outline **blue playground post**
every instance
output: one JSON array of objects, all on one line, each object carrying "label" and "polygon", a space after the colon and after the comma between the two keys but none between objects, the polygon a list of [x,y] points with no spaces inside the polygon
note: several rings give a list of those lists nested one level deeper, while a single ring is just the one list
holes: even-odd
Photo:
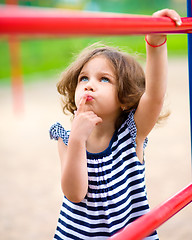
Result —
[{"label": "blue playground post", "polygon": [[[191,157],[192,155],[192,33],[188,33],[188,63],[189,79],[189,91],[190,107],[190,119],[191,135]],[[192,17],[192,0],[187,0],[187,15],[188,17]]]}]

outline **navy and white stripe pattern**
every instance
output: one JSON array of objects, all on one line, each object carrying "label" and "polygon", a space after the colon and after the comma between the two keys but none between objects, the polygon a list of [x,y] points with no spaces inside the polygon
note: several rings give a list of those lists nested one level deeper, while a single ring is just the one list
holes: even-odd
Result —
[{"label": "navy and white stripe pattern", "polygon": [[[98,153],[91,153],[87,152],[87,157],[88,179],[89,183],[88,192],[84,200],[79,203],[75,203],[71,202],[64,196],[56,231],[54,238],[59,240],[63,239],[67,240],[71,239],[80,240],[91,239],[102,240],[106,239],[136,219],[149,211],[149,207],[146,195],[145,182],[145,165],[140,163],[136,155],[135,148],[136,128],[134,120],[134,110],[129,114],[128,118],[114,134],[107,149],[105,151]],[[50,134],[51,138],[58,139],[58,137],[62,137],[64,139],[64,143],[67,144],[66,135],[69,139],[69,132],[65,131],[59,123],[57,123],[51,127]],[[147,237],[148,240],[157,240],[158,238],[157,234],[155,231],[151,236]],[[56,128],[61,128],[64,130],[59,130]],[[63,133],[58,135],[54,133]],[[145,144],[146,146],[147,141],[146,139]]]}]

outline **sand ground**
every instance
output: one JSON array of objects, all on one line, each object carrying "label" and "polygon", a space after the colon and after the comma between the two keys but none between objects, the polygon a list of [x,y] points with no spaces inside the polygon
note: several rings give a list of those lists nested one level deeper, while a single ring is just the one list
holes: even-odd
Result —
[{"label": "sand ground", "polygon": [[[62,200],[62,195],[60,187],[60,165],[57,150],[57,146],[55,141],[50,141],[48,131],[51,124],[59,120],[66,128],[70,127],[69,117],[65,117],[62,112],[58,96],[55,87],[57,79],[50,79],[42,82],[40,78],[38,83],[28,84],[24,86],[25,108],[24,113],[19,115],[14,114],[12,107],[12,93],[10,87],[0,87],[0,203],[0,239],[5,240],[47,240],[52,239],[56,225]],[[148,195],[151,207],[152,208],[158,205],[189,184],[191,179],[190,140],[188,84],[187,67],[187,57],[180,59],[169,59],[169,78],[168,91],[166,101],[166,105],[171,111],[171,115],[167,121],[161,126],[155,128],[150,134],[148,147],[146,153],[146,174]],[[166,223],[158,229],[158,233],[161,240],[192,240],[192,204],[185,208]]]}]

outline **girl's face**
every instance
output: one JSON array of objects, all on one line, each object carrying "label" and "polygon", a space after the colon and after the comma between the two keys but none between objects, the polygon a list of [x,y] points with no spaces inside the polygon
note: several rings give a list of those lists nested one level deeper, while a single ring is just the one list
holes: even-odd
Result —
[{"label": "girl's face", "polygon": [[84,95],[88,96],[87,97],[86,106],[87,111],[92,111],[104,120],[106,118],[108,118],[116,120],[120,113],[121,106],[118,99],[117,90],[117,82],[113,66],[107,58],[101,55],[102,56],[97,56],[88,61],[84,66],[81,71],[78,77],[78,81],[75,93],[75,103],[78,109],[79,102]]}]

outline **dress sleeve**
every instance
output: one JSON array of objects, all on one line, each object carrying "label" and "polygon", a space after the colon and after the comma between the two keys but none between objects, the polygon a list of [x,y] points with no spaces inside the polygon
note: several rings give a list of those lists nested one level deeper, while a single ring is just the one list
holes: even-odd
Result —
[{"label": "dress sleeve", "polygon": [[[137,130],[134,118],[134,115],[136,110],[135,109],[131,111],[128,116],[127,120],[127,124],[130,134],[132,138],[133,143],[136,149],[136,142]],[[147,136],[145,140],[144,139],[143,149],[145,149],[147,145],[148,141],[148,140]]]},{"label": "dress sleeve", "polygon": [[63,139],[63,143],[64,141],[65,145],[68,145],[69,133],[69,131],[66,131],[61,124],[57,122],[58,123],[53,124],[50,129],[49,132],[50,135],[50,139],[53,139],[58,140],[59,137]]}]

